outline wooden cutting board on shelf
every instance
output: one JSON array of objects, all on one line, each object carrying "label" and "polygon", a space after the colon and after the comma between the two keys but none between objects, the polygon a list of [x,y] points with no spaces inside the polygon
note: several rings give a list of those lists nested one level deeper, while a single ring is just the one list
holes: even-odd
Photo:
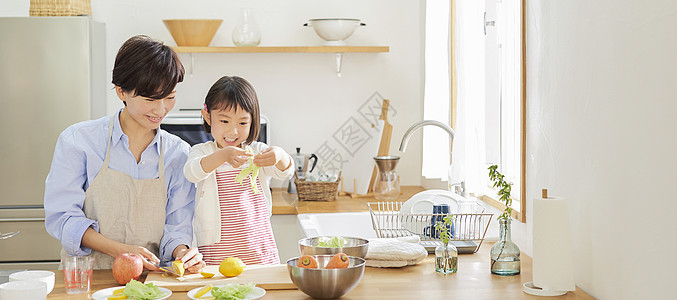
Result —
[{"label": "wooden cutting board on shelf", "polygon": [[183,292],[187,291],[210,284],[212,285],[239,284],[253,283],[258,287],[268,290],[274,290],[295,289],[297,288],[292,282],[288,272],[286,264],[281,264],[277,265],[248,265],[243,273],[235,277],[226,277],[220,274],[216,265],[210,266],[206,266],[203,271],[216,274],[213,278],[205,278],[199,274],[192,274],[184,275],[184,280],[180,281],[175,276],[165,275],[161,272],[150,272],[146,278],[145,283],[153,283],[154,285],[166,288],[172,291]]}]

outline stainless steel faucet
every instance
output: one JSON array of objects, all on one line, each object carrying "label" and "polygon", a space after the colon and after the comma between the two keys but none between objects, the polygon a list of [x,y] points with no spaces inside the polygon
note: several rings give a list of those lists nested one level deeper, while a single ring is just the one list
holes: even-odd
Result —
[{"label": "stainless steel faucet", "polygon": [[450,141],[450,152],[451,150],[451,143],[455,135],[454,130],[447,125],[441,122],[433,120],[423,120],[412,125],[405,133],[402,139],[399,149],[400,152],[405,152],[411,134],[416,130],[422,127],[429,125],[436,126],[441,128],[446,131],[449,135]]},{"label": "stainless steel faucet", "polygon": [[[443,129],[449,134],[450,148],[450,160],[451,158],[451,144],[454,138],[455,134],[454,130],[447,125],[441,122],[433,120],[423,120],[412,125],[405,133],[402,139],[399,149],[400,152],[405,152],[410,136],[414,131],[425,126],[429,125],[436,126]],[[457,183],[452,185],[449,182],[450,188],[455,185],[455,192],[460,195],[466,197],[465,183],[463,180],[461,183]]]}]

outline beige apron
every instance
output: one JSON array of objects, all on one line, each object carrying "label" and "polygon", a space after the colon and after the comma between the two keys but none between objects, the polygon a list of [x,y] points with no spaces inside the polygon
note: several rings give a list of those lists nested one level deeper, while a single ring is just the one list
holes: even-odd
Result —
[{"label": "beige apron", "polygon": [[[160,136],[159,173],[159,178],[153,179],[135,179],[125,173],[108,168],[110,157],[110,149],[114,117],[111,117],[108,135],[109,141],[103,166],[86,191],[86,196],[83,208],[86,217],[99,222],[99,231],[103,236],[121,243],[141,246],[146,248],[159,257],[159,248],[164,231],[166,212],[167,194],[164,177],[164,155],[162,141]],[[101,252],[91,251],[94,258],[94,269],[111,269],[114,258]],[[67,256],[65,251],[61,251],[62,258]]]}]

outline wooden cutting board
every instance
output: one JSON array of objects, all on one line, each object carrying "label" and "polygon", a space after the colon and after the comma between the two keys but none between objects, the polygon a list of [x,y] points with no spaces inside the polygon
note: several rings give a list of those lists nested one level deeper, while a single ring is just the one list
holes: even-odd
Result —
[{"label": "wooden cutting board", "polygon": [[268,290],[274,290],[295,289],[297,288],[292,282],[288,272],[286,264],[281,264],[277,265],[248,265],[243,273],[235,277],[225,277],[218,272],[218,266],[214,265],[205,267],[203,271],[216,274],[213,278],[205,278],[199,274],[192,274],[184,275],[184,280],[180,281],[175,276],[165,275],[161,272],[150,272],[146,278],[145,283],[153,283],[154,285],[166,288],[172,291],[177,291],[182,292],[187,291],[210,284],[212,285],[239,284],[244,284],[252,282],[258,287]]}]

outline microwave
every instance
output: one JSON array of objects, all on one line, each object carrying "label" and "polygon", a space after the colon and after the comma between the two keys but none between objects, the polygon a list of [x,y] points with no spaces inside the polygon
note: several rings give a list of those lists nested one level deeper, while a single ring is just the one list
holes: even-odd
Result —
[{"label": "microwave", "polygon": [[[206,133],[203,127],[203,121],[200,109],[179,109],[179,112],[175,113],[169,113],[163,120],[161,126],[162,129],[179,137],[192,146],[196,144],[214,140],[213,139],[210,134]],[[269,121],[264,115],[260,115],[260,129],[257,141],[270,144],[269,135]]]}]

